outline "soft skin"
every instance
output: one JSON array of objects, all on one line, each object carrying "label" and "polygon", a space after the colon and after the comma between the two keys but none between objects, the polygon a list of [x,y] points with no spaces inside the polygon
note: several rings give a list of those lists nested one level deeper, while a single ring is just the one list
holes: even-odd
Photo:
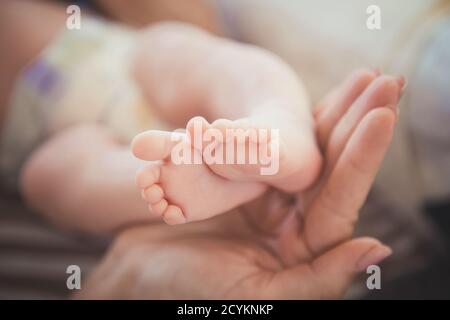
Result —
[{"label": "soft skin", "polygon": [[[396,121],[396,106],[402,82],[390,77],[376,77],[371,71],[361,70],[352,75],[323,101],[316,116],[317,128],[326,162],[322,177],[315,182],[313,187],[297,195],[304,202],[301,209],[280,192],[244,206],[241,210],[197,223],[172,227],[161,225],[142,226],[128,229],[120,235],[104,259],[83,285],[76,297],[84,299],[124,298],[217,299],[259,298],[264,299],[302,299],[341,298],[354,276],[372,264],[376,264],[391,254],[391,249],[371,238],[351,238],[360,208],[363,204],[392,137]],[[363,97],[386,86],[397,95],[391,106],[375,105]],[[353,129],[348,132],[342,121],[350,121]],[[349,193],[352,197],[341,197]]]}]

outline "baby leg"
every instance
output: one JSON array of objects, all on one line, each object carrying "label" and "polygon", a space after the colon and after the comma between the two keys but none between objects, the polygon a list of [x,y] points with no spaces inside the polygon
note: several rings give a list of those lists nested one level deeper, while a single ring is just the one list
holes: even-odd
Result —
[{"label": "baby leg", "polygon": [[67,129],[51,138],[30,156],[21,173],[21,191],[26,201],[34,208],[55,222],[66,227],[96,233],[110,232],[127,224],[154,221],[149,213],[146,205],[140,198],[139,193],[135,186],[134,176],[136,171],[144,162],[132,156],[127,146],[120,145],[106,129],[99,126],[87,125]]},{"label": "baby leg", "polygon": [[[213,171],[228,179],[265,182],[286,191],[294,191],[305,188],[312,183],[319,173],[321,165],[321,157],[315,141],[313,124],[309,101],[300,81],[291,69],[277,57],[265,50],[215,37],[195,28],[180,24],[166,24],[151,27],[142,32],[142,38],[139,42],[135,63],[135,76],[147,98],[161,114],[178,126],[185,126],[188,119],[197,116],[202,116],[213,122],[211,126],[219,130],[262,129],[273,129],[279,131],[279,170],[273,175],[254,174],[253,169],[247,166],[221,165],[209,166]],[[190,132],[192,122],[186,127]]]}]

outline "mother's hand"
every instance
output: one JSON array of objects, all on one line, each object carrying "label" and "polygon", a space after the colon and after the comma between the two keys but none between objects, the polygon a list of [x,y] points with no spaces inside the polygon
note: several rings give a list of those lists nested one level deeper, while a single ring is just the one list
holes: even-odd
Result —
[{"label": "mother's hand", "polygon": [[391,139],[396,117],[396,106],[402,85],[401,81],[391,77],[377,76],[373,71],[363,70],[355,73],[329,95],[318,109],[316,116],[318,137],[326,161],[322,176],[312,188],[300,195],[301,201],[297,203],[291,202],[290,196],[273,193],[259,201],[245,207],[243,211],[222,215],[206,221],[173,227],[162,225],[154,225],[131,228],[120,235],[101,264],[84,284],[78,297],[83,298],[164,298],[174,299],[201,298],[205,299],[248,298],[291,299],[340,298],[355,274],[390,254],[390,249],[371,238],[351,239],[354,224]]}]

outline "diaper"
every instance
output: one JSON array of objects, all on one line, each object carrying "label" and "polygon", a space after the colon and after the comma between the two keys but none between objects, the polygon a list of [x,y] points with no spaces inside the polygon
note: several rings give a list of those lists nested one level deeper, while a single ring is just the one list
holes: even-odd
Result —
[{"label": "diaper", "polygon": [[22,71],[17,80],[12,95],[0,142],[0,180],[9,188],[17,188],[17,181],[22,165],[33,150],[51,135],[70,126],[83,123],[97,123],[107,126],[120,142],[129,143],[134,135],[150,128],[161,128],[165,126],[152,112],[130,74],[130,65],[136,36],[133,31],[95,18],[83,18],[80,30],[65,30],[29,65]]}]

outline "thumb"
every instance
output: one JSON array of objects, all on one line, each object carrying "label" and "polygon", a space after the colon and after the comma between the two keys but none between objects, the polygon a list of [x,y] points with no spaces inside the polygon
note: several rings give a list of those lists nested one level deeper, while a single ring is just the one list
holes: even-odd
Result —
[{"label": "thumb", "polygon": [[391,254],[392,250],[375,239],[371,238],[357,238],[343,243],[331,249],[315,259],[309,264],[304,264],[279,272],[274,278],[272,282],[275,298],[302,299],[334,299],[342,297],[356,275],[366,269],[370,265],[379,263]]},{"label": "thumb", "polygon": [[327,289],[321,291],[325,297],[332,298],[337,298],[342,296],[350,285],[352,280],[357,274],[366,270],[368,266],[378,264],[392,254],[392,249],[382,244],[378,240],[371,238],[358,238],[341,244],[325,253],[317,258],[312,263],[312,267],[317,276],[317,280],[320,286]]}]

